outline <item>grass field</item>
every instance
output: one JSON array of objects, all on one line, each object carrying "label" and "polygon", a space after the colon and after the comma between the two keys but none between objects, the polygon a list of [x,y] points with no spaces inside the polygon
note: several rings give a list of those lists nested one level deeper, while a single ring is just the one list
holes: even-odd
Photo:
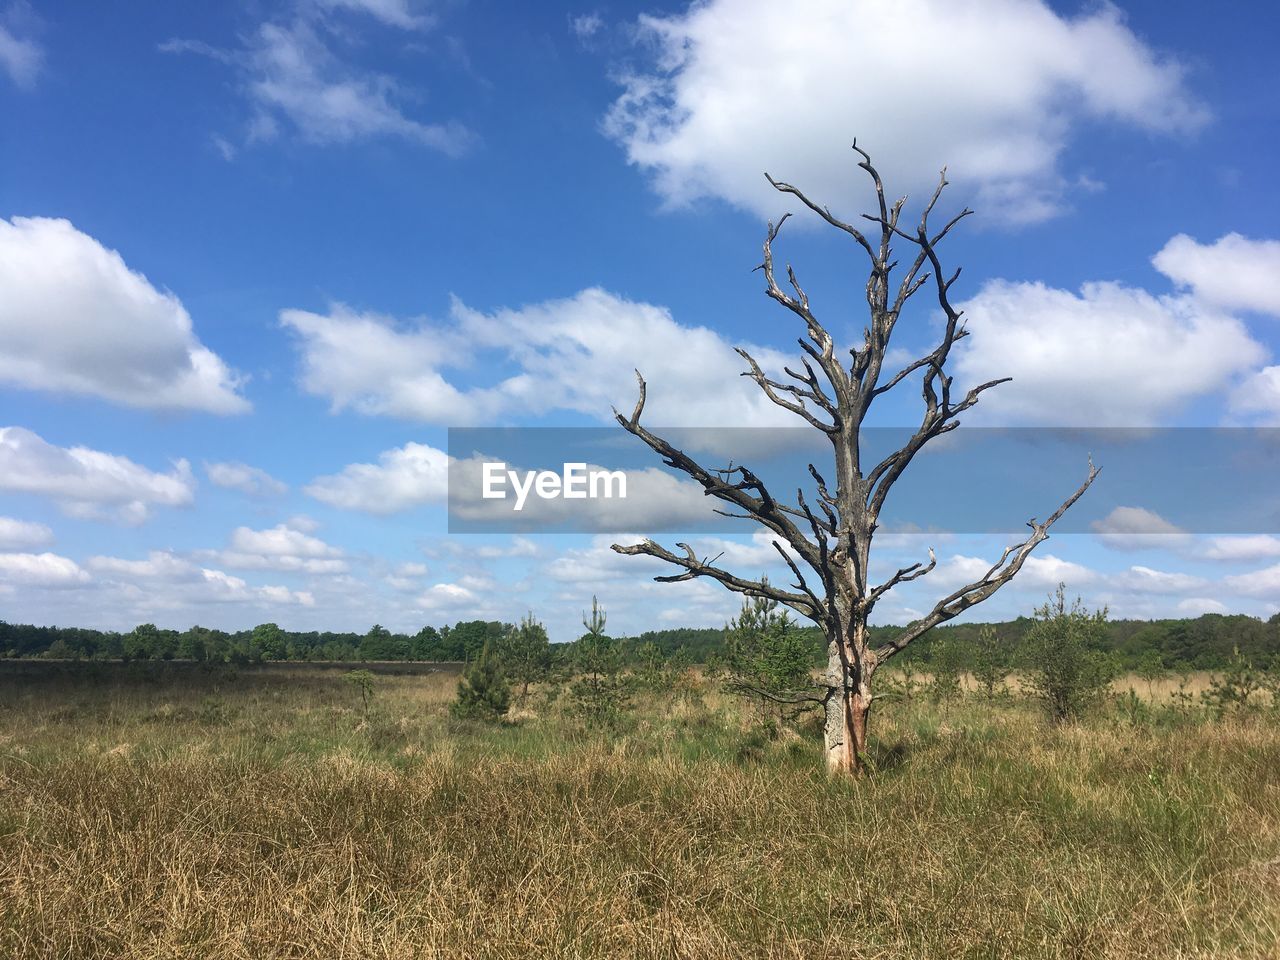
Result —
[{"label": "grass field", "polygon": [[607,738],[583,731],[540,691],[501,729],[461,725],[447,715],[456,680],[450,673],[381,675],[370,714],[338,671],[301,667],[228,673],[186,665],[85,665],[0,663],[0,956],[19,958],[793,957],[798,958],[933,957],[1276,957],[1280,946],[1280,725],[1272,715],[1215,722],[1190,714],[1109,711],[1085,727],[1051,730],[1025,705],[888,703],[875,715],[875,775],[861,782],[830,782],[821,771],[818,745],[806,732],[766,735],[737,704],[695,676],[677,690],[639,695],[627,731]]}]

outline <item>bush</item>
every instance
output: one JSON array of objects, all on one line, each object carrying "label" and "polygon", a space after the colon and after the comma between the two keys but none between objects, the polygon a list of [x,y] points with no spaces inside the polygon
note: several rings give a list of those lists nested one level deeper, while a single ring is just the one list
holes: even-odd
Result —
[{"label": "bush", "polygon": [[813,666],[813,650],[809,641],[775,600],[754,597],[744,600],[739,616],[726,625],[726,666],[729,689],[754,703],[759,718],[780,722],[793,718],[813,707],[811,670]]},{"label": "bush", "polygon": [[491,640],[486,640],[477,659],[463,674],[459,682],[457,700],[452,708],[454,715],[460,718],[494,722],[505,716],[510,706],[510,686],[497,658],[493,653]]},{"label": "bush", "polygon": [[1059,584],[1055,596],[1035,612],[1037,620],[1028,633],[1025,643],[1024,656],[1028,674],[1026,683],[1028,691],[1042,704],[1050,721],[1059,724],[1078,720],[1102,699],[1114,675],[1113,665],[1099,649],[1105,638],[1107,609],[1089,612],[1078,597],[1068,608],[1065,598],[1065,584]]},{"label": "bush", "polygon": [[972,652],[973,661],[973,675],[978,688],[987,701],[993,701],[1002,690],[1009,671],[1008,656],[993,627],[985,626],[980,630]]}]

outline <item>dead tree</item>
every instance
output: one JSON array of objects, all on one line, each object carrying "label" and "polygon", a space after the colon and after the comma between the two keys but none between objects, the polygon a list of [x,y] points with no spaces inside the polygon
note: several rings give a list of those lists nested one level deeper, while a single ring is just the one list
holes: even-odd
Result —
[{"label": "dead tree", "polygon": [[[906,197],[889,205],[880,177],[867,152],[852,146],[874,186],[879,210],[862,216],[874,226],[866,234],[808,198],[800,189],[767,176],[774,189],[791,196],[859,246],[871,261],[865,296],[870,314],[862,345],[851,348],[848,361],[815,313],[790,264],[786,268],[786,290],[776,280],[773,246],[788,215],[768,225],[761,266],[767,295],[804,322],[799,370],[785,368],[786,382],[771,378],[745,350],[738,350],[749,368],[746,372],[773,402],[827,435],[832,445],[834,488],[813,464],[808,467],[817,489],[812,505],[799,489],[794,504],[777,500],[749,468],[739,465],[710,470],[641,425],[647,385],[638,370],[639,398],[630,416],[613,411],[619,423],[655,451],[666,463],[697,481],[708,494],[736,509],[722,512],[756,521],[775,535],[773,544],[795,578],[789,589],[739,576],[698,555],[685,543],[672,552],[650,539],[634,545],[613,545],[619,554],[655,556],[683,570],[654,579],[665,583],[707,577],[738,593],[780,601],[817,624],[826,636],[827,667],[815,691],[797,691],[796,698],[820,700],[824,713],[826,762],[830,773],[861,774],[876,672],[884,663],[928,631],[986,599],[1014,577],[1049,530],[1091,484],[1099,471],[1090,460],[1086,479],[1045,521],[1029,520],[1030,535],[1008,548],[981,578],[947,595],[888,642],[873,647],[867,625],[875,605],[895,586],[925,577],[937,564],[931,548],[928,559],[903,568],[878,585],[869,582],[868,565],[877,522],[891,488],[927,443],[959,426],[959,416],[976,405],[982,393],[1012,378],[984,382],[954,396],[946,365],[953,346],[968,334],[948,296],[961,271],[945,274],[937,246],[971,211],[966,208],[936,231],[928,221],[947,183],[945,169],[914,230],[899,223]],[[919,425],[904,445],[877,463],[862,462],[861,428],[875,399],[918,375],[924,408]],[[946,320],[940,342],[931,352],[893,372],[883,369],[891,338],[904,306],[928,283]],[[900,240],[909,245],[913,255],[898,279],[891,244]]]}]

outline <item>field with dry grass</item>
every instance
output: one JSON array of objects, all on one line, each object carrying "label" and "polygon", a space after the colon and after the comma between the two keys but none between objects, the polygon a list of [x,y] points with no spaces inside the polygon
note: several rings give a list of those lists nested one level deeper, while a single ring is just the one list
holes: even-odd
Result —
[{"label": "field with dry grass", "polygon": [[459,724],[447,715],[456,679],[448,674],[378,676],[370,712],[338,671],[315,669],[212,671],[189,665],[85,665],[0,663],[0,957],[26,958],[794,957],[799,958],[1275,957],[1280,943],[1280,723],[1267,714],[1218,722],[1188,711],[1109,712],[1084,727],[1050,730],[1025,703],[887,704],[876,715],[875,775],[861,783],[830,782],[821,771],[818,744],[804,732],[769,734],[705,680],[639,696],[626,730],[608,737],[584,731],[542,690],[500,729]]}]

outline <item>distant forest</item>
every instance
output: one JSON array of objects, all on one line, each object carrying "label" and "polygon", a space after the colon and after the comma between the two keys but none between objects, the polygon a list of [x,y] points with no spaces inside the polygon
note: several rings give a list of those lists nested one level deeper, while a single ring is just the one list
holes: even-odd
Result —
[{"label": "distant forest", "polygon": [[[478,620],[438,628],[427,626],[413,634],[394,633],[378,624],[365,633],[290,632],[271,622],[233,633],[196,626],[185,631],[165,630],[146,623],[126,633],[77,628],[0,623],[0,658],[183,660],[238,663],[280,661],[469,661],[477,655],[487,639],[503,636],[511,625]],[[1234,651],[1259,664],[1280,655],[1280,613],[1266,621],[1243,615],[1206,614],[1194,619],[1110,621],[1104,646],[1121,668],[1132,669],[1157,657],[1165,669],[1215,669],[1224,666]],[[617,638],[623,650],[634,655],[641,647],[691,663],[710,663],[724,657],[726,632],[721,628],[678,628],[644,633],[637,637]],[[933,630],[933,638],[949,638],[959,649],[971,649],[983,624],[947,625]],[[991,625],[1003,645],[1015,652],[1034,620],[1023,618]],[[909,648],[901,657],[927,663],[933,643],[928,639]],[[822,657],[822,637],[815,628],[799,628],[813,640],[815,663]],[[888,640],[899,627],[873,627],[874,635]],[[566,653],[573,644],[557,644]]]}]

